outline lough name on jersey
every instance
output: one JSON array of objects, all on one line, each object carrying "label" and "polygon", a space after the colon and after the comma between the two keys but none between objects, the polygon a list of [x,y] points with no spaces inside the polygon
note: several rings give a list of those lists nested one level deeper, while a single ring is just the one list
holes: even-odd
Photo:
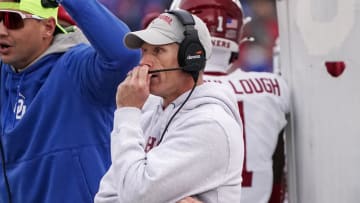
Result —
[{"label": "lough name on jersey", "polygon": [[250,78],[248,79],[241,79],[237,81],[228,81],[231,86],[236,94],[251,94],[268,93],[273,94],[279,96],[281,95],[279,83],[276,78]]}]

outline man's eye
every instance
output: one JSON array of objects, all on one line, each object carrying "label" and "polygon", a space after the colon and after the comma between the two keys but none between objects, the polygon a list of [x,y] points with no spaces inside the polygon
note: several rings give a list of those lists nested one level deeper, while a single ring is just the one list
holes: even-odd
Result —
[{"label": "man's eye", "polygon": [[161,52],[160,51],[160,48],[158,47],[156,48],[154,48],[154,52],[157,53]]}]

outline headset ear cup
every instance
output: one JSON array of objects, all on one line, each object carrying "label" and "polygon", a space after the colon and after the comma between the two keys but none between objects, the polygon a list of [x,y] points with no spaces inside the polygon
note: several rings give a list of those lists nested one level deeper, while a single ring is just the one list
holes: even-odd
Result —
[{"label": "headset ear cup", "polygon": [[186,63],[185,64],[186,49],[187,45],[186,47],[187,42],[186,44],[186,39],[180,44],[178,52],[178,62],[180,66],[181,67],[185,67]]},{"label": "headset ear cup", "polygon": [[206,60],[205,51],[199,39],[198,33],[194,26],[195,26],[195,21],[191,13],[187,11],[179,9],[180,10],[171,10],[166,12],[176,16],[181,22],[185,28],[184,35],[184,39],[181,43],[179,47],[178,56],[178,62],[180,66],[184,71],[192,73],[200,71],[205,68],[205,64]]},{"label": "headset ear cup", "polygon": [[186,39],[181,43],[181,44],[179,48],[178,58],[180,66],[184,68],[182,69],[187,72],[196,72],[200,71],[205,68],[206,57],[205,56],[205,51],[201,44],[196,40]]}]

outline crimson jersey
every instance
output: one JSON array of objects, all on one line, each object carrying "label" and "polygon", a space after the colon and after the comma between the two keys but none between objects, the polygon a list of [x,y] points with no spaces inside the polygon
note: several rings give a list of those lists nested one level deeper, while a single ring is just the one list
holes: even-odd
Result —
[{"label": "crimson jersey", "polygon": [[283,78],[276,74],[261,72],[244,72],[239,69],[228,75],[221,75],[207,73],[204,79],[207,82],[215,82],[227,85],[234,91],[237,97],[237,103],[244,127],[245,155],[243,170],[242,195],[242,203],[263,203],[268,202],[271,193],[273,181],[272,162],[272,158],[277,142],[279,134],[287,123],[286,116],[289,111],[290,100],[289,89]]}]

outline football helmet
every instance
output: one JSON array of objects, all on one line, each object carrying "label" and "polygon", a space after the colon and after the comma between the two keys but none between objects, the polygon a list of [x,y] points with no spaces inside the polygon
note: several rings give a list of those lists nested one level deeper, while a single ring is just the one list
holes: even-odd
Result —
[{"label": "football helmet", "polygon": [[[186,10],[202,19],[205,22],[212,37],[212,42],[214,47],[212,56],[208,63],[217,63],[216,66],[229,66],[237,59],[239,51],[239,46],[241,42],[244,23],[244,19],[243,10],[239,0],[173,0],[169,10],[178,9]],[[224,56],[229,59],[225,64],[219,64],[220,60],[224,61]],[[219,57],[215,57],[217,53]],[[221,72],[228,71],[222,70]]]},{"label": "football helmet", "polygon": [[170,10],[177,9],[181,9],[186,10],[196,15],[202,19],[206,24],[210,32],[211,36],[230,40],[238,44],[242,38],[243,16],[243,11],[239,0],[174,0],[170,6]]}]

